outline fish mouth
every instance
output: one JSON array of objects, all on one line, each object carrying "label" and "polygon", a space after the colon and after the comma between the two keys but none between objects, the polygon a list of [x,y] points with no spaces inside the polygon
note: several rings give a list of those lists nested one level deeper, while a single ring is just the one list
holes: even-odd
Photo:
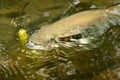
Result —
[{"label": "fish mouth", "polygon": [[41,50],[51,50],[51,48],[47,46],[40,44],[36,44],[31,41],[29,41],[24,45],[26,46],[30,49]]}]

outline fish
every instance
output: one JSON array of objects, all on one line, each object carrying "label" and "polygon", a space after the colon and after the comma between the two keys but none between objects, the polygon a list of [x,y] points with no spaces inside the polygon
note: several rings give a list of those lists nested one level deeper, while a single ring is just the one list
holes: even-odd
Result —
[{"label": "fish", "polygon": [[95,37],[98,37],[104,34],[111,26],[120,25],[120,4],[118,4],[109,8],[101,9],[88,10],[81,12],[76,13],[67,17],[61,19],[57,21],[47,25],[42,26],[41,28],[31,35],[27,43],[26,44],[27,47],[31,49],[42,50],[51,50],[57,47],[63,46],[64,47],[70,47],[82,44],[87,44],[92,42],[89,40],[95,39]]}]

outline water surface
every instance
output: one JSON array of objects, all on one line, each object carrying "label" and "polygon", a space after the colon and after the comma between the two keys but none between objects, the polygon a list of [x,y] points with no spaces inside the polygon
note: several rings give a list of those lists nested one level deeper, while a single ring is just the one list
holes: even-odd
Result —
[{"label": "water surface", "polygon": [[106,8],[114,4],[119,2],[119,0],[105,0],[107,1],[101,0],[102,1],[94,0],[62,0],[20,0],[22,1],[16,0],[0,0],[0,80],[119,80],[120,78],[120,26],[115,26],[109,29],[104,35],[103,43],[98,48],[87,50],[89,49],[84,49],[80,47],[62,48],[58,48],[54,50],[48,51],[41,51],[31,50],[27,48],[23,45],[20,42],[17,32],[22,28],[26,29],[28,34],[31,35],[34,31],[40,29],[41,25],[49,24],[56,21],[60,19],[68,16],[77,12],[92,9]]}]

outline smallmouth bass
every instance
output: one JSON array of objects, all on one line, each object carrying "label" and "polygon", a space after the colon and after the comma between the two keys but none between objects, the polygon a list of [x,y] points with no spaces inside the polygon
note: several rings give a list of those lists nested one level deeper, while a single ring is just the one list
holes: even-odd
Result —
[{"label": "smallmouth bass", "polygon": [[62,46],[69,47],[76,45],[87,44],[91,43],[91,40],[102,35],[110,26],[120,25],[120,4],[119,4],[112,7],[106,9],[102,9],[90,10],[77,13],[70,16],[62,19],[53,23],[48,25],[42,26],[42,28],[35,33],[30,36],[28,44],[27,42],[26,45],[26,46],[31,49],[48,50],[50,50],[56,47]]}]

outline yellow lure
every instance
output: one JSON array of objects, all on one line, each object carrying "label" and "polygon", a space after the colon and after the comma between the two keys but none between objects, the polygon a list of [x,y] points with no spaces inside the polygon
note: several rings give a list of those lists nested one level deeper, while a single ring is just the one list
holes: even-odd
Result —
[{"label": "yellow lure", "polygon": [[22,44],[25,44],[26,43],[28,39],[28,35],[25,29],[21,28],[23,29],[21,29],[18,31],[18,35],[20,39]]}]

